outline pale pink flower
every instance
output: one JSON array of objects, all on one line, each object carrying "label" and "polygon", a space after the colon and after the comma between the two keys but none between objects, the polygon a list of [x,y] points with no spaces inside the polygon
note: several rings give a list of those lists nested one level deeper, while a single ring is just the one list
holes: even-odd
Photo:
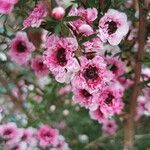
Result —
[{"label": "pale pink flower", "polygon": [[57,146],[51,148],[51,150],[69,150],[69,147],[67,143],[65,142],[65,138],[61,135],[60,134],[58,138],[58,142]]},{"label": "pale pink flower", "polygon": [[17,32],[16,36],[12,40],[10,43],[10,48],[8,54],[11,58],[14,61],[19,64],[27,64],[27,63],[30,58],[32,51],[36,50],[35,49],[34,45],[29,41],[27,36],[25,32]]},{"label": "pale pink flower", "polygon": [[91,26],[91,25],[93,22],[97,17],[97,15],[98,13],[96,8],[89,8],[85,9],[81,7],[79,8],[74,8],[70,11],[69,15],[72,16],[80,16],[81,18],[74,21],[70,22],[70,24],[72,28],[75,32],[80,33],[80,32],[83,33],[83,29],[84,29],[84,33],[89,34],[90,31],[90,34],[92,30],[93,30]]},{"label": "pale pink flower", "polygon": [[150,79],[150,68],[146,67],[148,68],[142,68],[142,74],[144,81],[149,81]]},{"label": "pale pink flower", "polygon": [[104,122],[107,118],[108,120],[108,116],[107,116],[101,111],[101,107],[99,106],[100,107],[96,107],[98,108],[94,110],[90,110],[89,112],[91,119],[96,120],[100,123]]},{"label": "pale pink flower", "polygon": [[40,146],[44,148],[48,146],[56,146],[58,143],[58,139],[59,133],[57,129],[54,129],[50,127],[47,125],[43,125],[43,127],[42,125],[38,131],[38,135],[37,133],[38,139],[40,142]]},{"label": "pale pink flower", "polygon": [[127,20],[127,18],[126,14],[113,9],[109,9],[107,13],[100,19],[99,24],[99,35],[100,37],[103,42],[107,42],[107,41],[112,45],[118,45],[126,34],[128,33],[129,27]]},{"label": "pale pink flower", "polygon": [[43,99],[43,97],[38,95],[35,95],[33,98],[34,101],[38,103],[41,103]]},{"label": "pale pink flower", "polygon": [[7,147],[4,149],[9,150],[27,150],[27,143],[23,142],[19,142],[12,145],[9,145],[8,147],[7,143],[5,147]]},{"label": "pale pink flower", "polygon": [[13,1],[9,0],[0,0],[0,13],[5,14],[10,14],[8,13],[12,12],[13,9],[15,4],[19,1],[17,0],[11,0]]},{"label": "pale pink flower", "polygon": [[125,78],[126,77],[120,77],[117,79],[123,87],[127,89],[128,88],[132,86],[133,84],[133,80]]},{"label": "pale pink flower", "polygon": [[111,72],[106,68],[106,63],[105,63],[103,58],[99,56],[96,56],[92,59],[87,59],[86,57],[82,56],[79,58],[81,67],[79,72],[77,73],[72,81],[72,85],[77,88],[81,89],[85,89],[89,91],[90,92],[98,91],[100,89],[104,86],[109,82],[110,82],[113,76]]},{"label": "pale pink flower", "polygon": [[77,103],[82,107],[88,108],[92,110],[96,108],[98,106],[94,104],[96,103],[95,102],[93,96],[94,98],[95,93],[91,93],[85,89],[79,89],[75,87],[73,89],[73,98],[72,98],[75,103]]},{"label": "pale pink flower", "polygon": [[122,60],[117,57],[108,57],[110,58],[106,58],[107,64],[110,70],[111,72],[112,70],[112,72],[115,76],[116,78],[124,74],[125,72],[125,64]]},{"label": "pale pink flower", "polygon": [[71,85],[67,85],[59,89],[58,94],[60,96],[70,93],[72,88]]},{"label": "pale pink flower", "polygon": [[[64,82],[69,83],[70,81],[73,77],[76,71],[77,72],[79,69],[79,65],[77,60],[74,56],[74,54],[73,52],[77,49],[77,45],[76,41],[72,38],[60,38],[59,40],[55,40],[58,41],[55,43],[54,41],[53,45],[50,46],[52,47],[48,47],[47,51],[45,51],[43,56],[44,62],[55,77],[55,79],[59,82],[63,83]],[[48,43],[47,45],[49,45]]]},{"label": "pale pink flower", "polygon": [[22,141],[28,144],[33,146],[37,144],[36,133],[36,129],[30,127],[26,129],[23,128],[22,130],[23,132],[21,139],[21,141]]},{"label": "pale pink flower", "polygon": [[52,11],[51,16],[55,19],[57,20],[58,18],[58,20],[63,18],[65,14],[65,11],[63,7],[55,7]]},{"label": "pale pink flower", "polygon": [[117,129],[118,129],[118,126],[114,120],[107,120],[103,122],[102,129],[105,134],[111,135],[115,134]]},{"label": "pale pink flower", "polygon": [[34,70],[37,77],[40,77],[48,75],[49,71],[49,70],[45,64],[43,62],[43,57],[39,55],[40,56],[37,56],[33,59],[31,61],[31,68]]},{"label": "pale pink flower", "polygon": [[96,37],[98,38],[93,38],[89,41],[83,43],[83,45],[86,53],[87,52],[94,52],[98,55],[103,56],[105,51],[103,45],[103,44],[100,38]]},{"label": "pale pink flower", "polygon": [[29,15],[25,20],[24,19],[23,26],[26,28],[31,26],[32,27],[39,27],[41,24],[45,16],[46,17],[48,13],[46,6],[45,5],[45,4],[40,1]]},{"label": "pale pink flower", "polygon": [[82,24],[78,29],[80,34],[81,33],[82,33],[86,35],[89,35],[93,33],[93,30],[91,26],[87,24]]}]

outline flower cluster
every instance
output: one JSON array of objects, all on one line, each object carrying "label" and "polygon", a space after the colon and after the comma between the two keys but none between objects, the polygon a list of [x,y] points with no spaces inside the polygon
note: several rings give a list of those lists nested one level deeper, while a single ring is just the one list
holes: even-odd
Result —
[{"label": "flower cluster", "polygon": [[[128,32],[129,27],[126,14],[110,8],[99,20],[98,16],[98,12],[96,8],[73,7],[68,14],[68,17],[76,17],[76,19],[70,21],[67,25],[70,33],[67,37],[46,31],[42,32],[43,39],[41,48],[43,48],[42,55],[34,55],[34,58],[30,59],[35,48],[32,43],[28,40],[27,35],[23,32],[18,32],[10,44],[9,56],[18,64],[28,64],[35,72],[36,76],[41,77],[51,73],[59,83],[69,83],[69,90],[72,90],[73,94],[73,101],[83,107],[89,110],[90,115],[92,119],[96,120],[104,125],[104,130],[108,127],[114,127],[115,131],[117,126],[113,126],[115,123],[111,120],[114,115],[120,114],[124,107],[123,98],[125,88],[129,87],[132,83],[127,79],[122,75],[126,73],[125,62],[113,52],[109,55],[107,55],[105,47],[108,43],[113,46],[118,45]],[[40,1],[35,7],[29,16],[24,20],[23,24],[24,28],[33,27],[40,27],[42,23],[46,26],[46,20],[43,18],[48,15],[47,8],[44,3]],[[52,10],[50,20],[52,20],[54,24],[59,21],[62,23],[65,19],[65,10],[61,7],[57,7]],[[41,134],[38,135],[42,137],[44,133],[50,130],[48,126],[44,126],[41,130]],[[39,141],[42,146],[46,145],[45,141]],[[93,22],[97,20],[98,22],[97,29]],[[94,37],[84,41],[83,40],[92,36]],[[57,145],[57,144],[54,138],[53,145]],[[108,126],[106,122],[111,122]],[[111,131],[107,133],[114,133]],[[46,28],[48,31],[49,27]],[[49,134],[53,135],[53,133]]]},{"label": "flower cluster", "polygon": [[11,122],[1,125],[0,126],[0,137],[5,143],[5,149],[10,150],[31,150],[39,147],[40,148],[50,148],[53,150],[69,150],[68,144],[65,141],[64,137],[61,135],[60,135],[58,130],[50,127],[51,126],[45,125],[40,126],[40,128],[36,129],[31,127],[25,128],[18,128],[16,124],[12,122]]}]

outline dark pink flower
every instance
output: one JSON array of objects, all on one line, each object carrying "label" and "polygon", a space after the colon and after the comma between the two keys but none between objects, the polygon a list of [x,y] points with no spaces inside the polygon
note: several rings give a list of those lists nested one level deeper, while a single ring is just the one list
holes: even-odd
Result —
[{"label": "dark pink flower", "polygon": [[92,59],[87,59],[87,58],[82,56],[81,58],[80,56],[80,63],[81,67],[79,72],[77,73],[72,81],[72,85],[77,88],[80,89],[85,89],[89,91],[90,92],[98,91],[100,89],[104,86],[106,85],[106,83],[110,82],[112,78],[113,77],[111,72],[106,68],[106,63],[105,63],[103,58],[99,56],[96,56]]},{"label": "dark pink flower", "polygon": [[40,142],[40,146],[44,148],[48,146],[56,146],[58,143],[58,139],[59,133],[57,129],[54,129],[50,127],[47,125],[43,125],[43,127],[42,125],[38,131],[38,139]]},{"label": "dark pink flower", "polygon": [[14,37],[16,38],[13,38],[10,44],[10,48],[8,54],[11,58],[12,60],[21,65],[22,64],[27,64],[27,63],[30,58],[32,51],[36,50],[35,49],[34,45],[29,41],[27,36],[25,32],[17,32],[16,36]]}]

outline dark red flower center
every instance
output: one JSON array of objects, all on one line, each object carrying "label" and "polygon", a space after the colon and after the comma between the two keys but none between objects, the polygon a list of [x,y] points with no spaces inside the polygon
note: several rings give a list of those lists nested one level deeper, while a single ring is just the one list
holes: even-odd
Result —
[{"label": "dark red flower center", "polygon": [[113,66],[112,64],[110,69],[114,74],[116,72],[118,68],[117,67],[114,63]]},{"label": "dark red flower center", "polygon": [[24,42],[23,41],[19,41],[16,46],[17,51],[22,53],[26,51],[26,46]]},{"label": "dark red flower center", "polygon": [[107,128],[112,128],[113,127],[111,123],[110,122],[107,126],[109,127]]},{"label": "dark red flower center", "polygon": [[4,131],[4,135],[9,135],[13,132],[12,131],[11,129],[7,129]]},{"label": "dark red flower center", "polygon": [[87,98],[91,96],[92,96],[87,90],[83,89],[82,91],[81,89],[81,94],[85,97]]},{"label": "dark red flower center", "polygon": [[44,66],[43,62],[39,62],[38,65],[40,69],[43,69]]},{"label": "dark red flower center", "polygon": [[117,28],[117,23],[113,21],[109,22],[109,21],[105,23],[108,24],[108,34],[112,34],[116,32]]},{"label": "dark red flower center", "polygon": [[105,101],[106,104],[108,105],[112,105],[112,101],[114,97],[111,93],[109,93]]},{"label": "dark red flower center", "polygon": [[61,49],[58,49],[56,56],[57,60],[59,64],[59,65],[64,66],[65,66],[67,62],[65,50],[64,48],[59,48]]},{"label": "dark red flower center", "polygon": [[83,75],[85,79],[90,80],[88,79],[92,80],[96,80],[98,77],[98,71],[96,67],[90,66],[84,71]]}]

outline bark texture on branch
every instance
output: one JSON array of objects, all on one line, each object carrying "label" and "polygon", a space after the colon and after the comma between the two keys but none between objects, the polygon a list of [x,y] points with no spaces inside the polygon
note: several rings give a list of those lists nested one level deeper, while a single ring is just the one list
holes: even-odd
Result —
[{"label": "bark texture on branch", "polygon": [[136,58],[135,60],[134,73],[135,71],[134,83],[131,96],[130,103],[129,113],[125,119],[124,137],[124,150],[133,150],[134,148],[134,130],[135,128],[134,119],[136,107],[137,98],[140,90],[140,80],[141,74],[142,60],[144,51],[145,41],[146,30],[146,26],[145,22],[146,22],[145,12],[142,4],[143,2],[143,0],[138,0],[139,14],[139,26],[138,41],[139,45]]}]

